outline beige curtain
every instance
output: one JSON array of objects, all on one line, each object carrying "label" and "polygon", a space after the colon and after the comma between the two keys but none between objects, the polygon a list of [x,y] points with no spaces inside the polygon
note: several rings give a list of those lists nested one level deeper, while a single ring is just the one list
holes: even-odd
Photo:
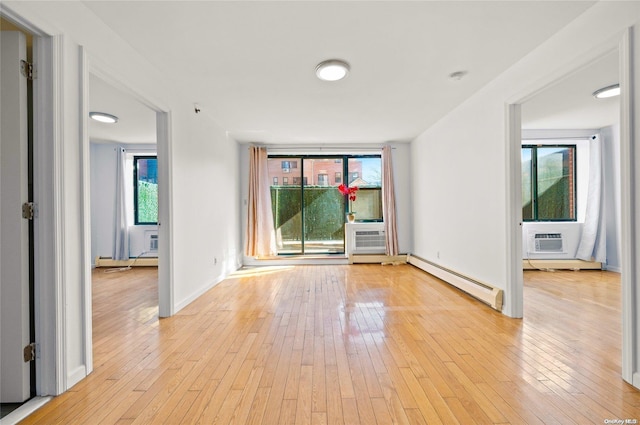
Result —
[{"label": "beige curtain", "polygon": [[272,256],[276,254],[273,219],[271,203],[270,186],[268,171],[268,158],[266,148],[254,147],[250,147],[250,158],[248,207],[245,252],[245,256],[258,257]]},{"label": "beige curtain", "polygon": [[383,212],[386,242],[386,255],[398,255],[398,242],[396,220],[396,210],[392,160],[392,148],[387,144],[382,151],[382,164],[383,170],[382,174],[383,180],[382,186],[383,206]]}]

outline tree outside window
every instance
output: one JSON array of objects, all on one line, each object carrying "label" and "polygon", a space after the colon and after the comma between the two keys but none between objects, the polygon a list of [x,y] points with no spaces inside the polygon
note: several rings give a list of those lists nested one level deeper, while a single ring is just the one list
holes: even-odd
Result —
[{"label": "tree outside window", "polygon": [[522,183],[523,221],[576,221],[576,164],[575,155],[576,149],[575,145],[553,145],[536,146],[524,145],[521,152],[522,164]]},{"label": "tree outside window", "polygon": [[157,170],[157,156],[134,156],[134,216],[136,225],[156,225],[158,221],[158,193]]}]

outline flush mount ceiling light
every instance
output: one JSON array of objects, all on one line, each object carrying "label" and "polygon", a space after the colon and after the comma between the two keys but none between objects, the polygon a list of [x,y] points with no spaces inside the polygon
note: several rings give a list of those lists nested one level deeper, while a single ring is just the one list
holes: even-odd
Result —
[{"label": "flush mount ceiling light", "polygon": [[89,115],[91,119],[104,123],[108,123],[110,124],[115,123],[118,121],[118,117],[117,117],[113,115],[101,112],[90,112]]},{"label": "flush mount ceiling light", "polygon": [[599,99],[612,97],[620,95],[620,89],[619,84],[613,84],[615,85],[608,86],[595,91],[593,94],[593,96]]},{"label": "flush mount ceiling light", "polygon": [[316,67],[316,74],[318,78],[324,81],[337,81],[342,79],[346,77],[350,69],[349,65],[345,61],[333,59],[322,62]]}]

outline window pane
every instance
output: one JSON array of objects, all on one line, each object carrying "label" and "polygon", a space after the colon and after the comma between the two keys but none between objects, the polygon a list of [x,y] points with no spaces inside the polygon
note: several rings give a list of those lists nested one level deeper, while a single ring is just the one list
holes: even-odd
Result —
[{"label": "window pane", "polygon": [[344,198],[334,184],[330,181],[329,176],[342,171],[343,167],[343,159],[315,157],[303,159],[304,181],[304,254],[315,253],[329,253],[344,252],[344,224],[345,220],[344,207]]},{"label": "window pane", "polygon": [[[300,184],[300,169],[291,167],[294,160],[290,161],[277,158],[268,158],[268,170],[270,178],[273,183],[271,187],[271,196],[274,224],[276,231],[276,238],[278,253],[284,253],[289,254],[302,252],[302,235],[301,216],[302,202]],[[283,183],[282,187],[274,183],[280,178]],[[291,176],[293,184],[289,185],[289,176]]]},{"label": "window pane", "polygon": [[348,160],[349,187],[357,186],[359,189],[356,193],[356,201],[350,201],[349,209],[356,213],[356,220],[382,220],[382,197],[381,193],[382,183],[382,165],[380,157],[353,157]]},{"label": "window pane", "polygon": [[522,166],[521,164],[522,172],[522,209],[523,220],[534,220],[533,209],[533,185],[532,176],[533,172],[532,153],[532,148],[523,147],[521,151],[522,159]]},{"label": "window pane", "polygon": [[373,188],[361,187],[356,194],[356,200],[351,202],[352,211],[356,213],[356,220],[382,220],[382,197],[380,188]]},{"label": "window pane", "polygon": [[574,178],[573,174],[574,164],[574,149],[567,147],[537,147],[537,198],[538,220],[560,220],[575,219],[575,214],[573,206],[574,188]]},{"label": "window pane", "polygon": [[153,157],[134,157],[136,173],[136,191],[135,202],[136,224],[156,224],[158,220],[158,195],[157,172],[157,158]]}]

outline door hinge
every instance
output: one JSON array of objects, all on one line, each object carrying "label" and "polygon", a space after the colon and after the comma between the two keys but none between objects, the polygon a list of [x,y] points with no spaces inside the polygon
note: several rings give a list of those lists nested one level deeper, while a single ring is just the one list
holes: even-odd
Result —
[{"label": "door hinge", "polygon": [[36,78],[36,74],[34,65],[24,60],[20,60],[20,68],[21,74],[27,78],[29,80],[33,80]]},{"label": "door hinge", "polygon": [[32,361],[36,359],[36,343],[30,343],[30,344],[23,348],[23,354],[24,362],[28,362]]},{"label": "door hinge", "polygon": [[36,208],[35,203],[31,202],[25,202],[22,206],[22,217],[25,219],[32,220],[35,218],[36,214]]}]

